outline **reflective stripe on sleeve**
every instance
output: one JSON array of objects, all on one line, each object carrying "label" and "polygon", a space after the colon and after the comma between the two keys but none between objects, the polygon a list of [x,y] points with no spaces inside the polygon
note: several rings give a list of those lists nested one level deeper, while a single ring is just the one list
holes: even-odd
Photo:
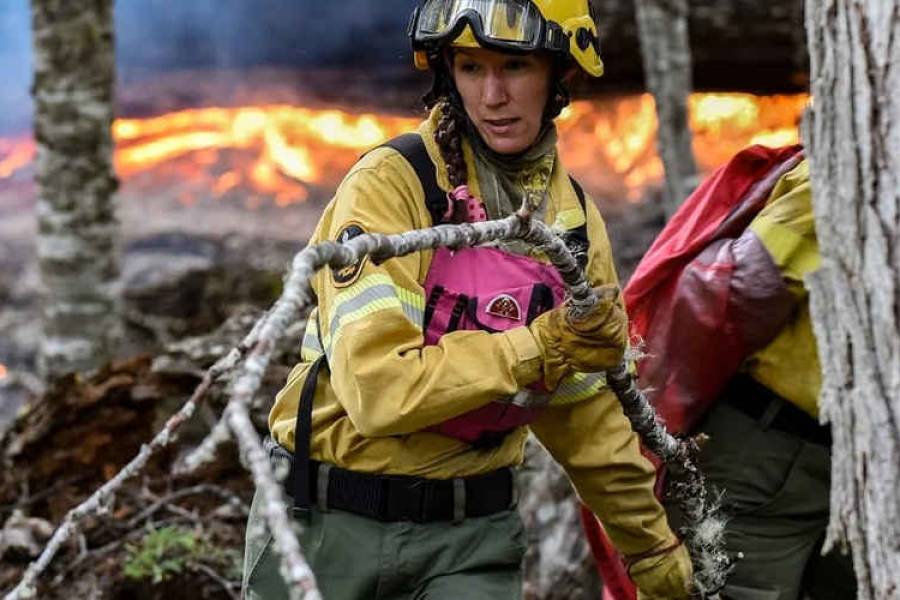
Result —
[{"label": "reflective stripe on sleeve", "polygon": [[596,396],[606,385],[606,375],[602,372],[597,373],[576,373],[563,379],[553,396],[550,405],[565,405],[589,399]]},{"label": "reflective stripe on sleeve", "polygon": [[322,339],[327,356],[331,358],[333,348],[339,340],[346,325],[385,310],[400,310],[414,326],[421,330],[424,310],[424,297],[420,294],[415,293],[395,285],[390,277],[382,274],[374,274],[361,279],[337,295],[335,299],[327,330],[323,332]]},{"label": "reflective stripe on sleeve", "polygon": [[311,312],[308,318],[301,346],[301,359],[305,362],[311,362],[320,356],[324,352],[319,340],[318,321],[318,308],[314,308]]}]

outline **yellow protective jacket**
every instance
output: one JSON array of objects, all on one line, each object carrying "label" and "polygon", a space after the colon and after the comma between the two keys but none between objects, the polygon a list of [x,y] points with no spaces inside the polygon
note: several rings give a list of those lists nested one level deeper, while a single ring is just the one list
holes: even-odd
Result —
[{"label": "yellow protective jacket", "polygon": [[[457,439],[422,430],[514,393],[541,378],[541,353],[529,329],[522,327],[504,332],[458,331],[444,335],[436,345],[424,346],[422,319],[425,301],[423,286],[433,253],[425,251],[375,264],[368,260],[341,272],[319,271],[312,284],[319,302],[304,335],[303,362],[294,367],[268,418],[273,438],[292,451],[298,400],[310,363],[325,349],[330,369],[323,369],[316,387],[312,419],[311,457],[359,472],[412,475],[440,479],[469,476],[522,463],[527,428],[513,430],[498,447],[479,450]],[[652,466],[639,452],[638,442],[618,402],[601,379],[578,374],[561,383],[559,392],[567,397],[545,409],[529,427],[569,475],[581,497],[605,525],[618,549],[628,556],[670,544],[673,537],[653,490],[655,475]],[[310,243],[336,238],[350,229],[391,234],[432,226],[421,185],[412,167],[392,148],[379,148],[366,155],[348,174],[324,212]],[[617,281],[603,220],[591,200],[583,212],[564,169],[557,160],[551,179],[545,221],[569,230],[586,222],[590,248],[587,275],[594,285]],[[433,115],[419,127],[430,157],[437,167],[438,185],[448,190],[447,170],[432,139],[437,116]],[[465,144],[470,190],[480,196],[471,148]]]},{"label": "yellow protective jacket", "polygon": [[787,321],[770,343],[747,359],[744,368],[753,378],[813,416],[817,416],[817,400],[821,386],[821,368],[811,324],[808,295],[803,283],[805,275],[818,269],[821,263],[814,223],[808,162],[804,160],[780,179],[774,188],[764,209],[754,218],[749,227],[767,250],[781,274],[793,302],[793,308]]}]

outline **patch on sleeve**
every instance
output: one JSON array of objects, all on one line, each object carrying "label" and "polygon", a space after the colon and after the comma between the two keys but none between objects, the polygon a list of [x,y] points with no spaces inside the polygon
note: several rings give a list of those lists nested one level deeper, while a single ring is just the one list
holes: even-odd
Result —
[{"label": "patch on sleeve", "polygon": [[[341,288],[349,286],[357,280],[368,257],[364,256],[353,264],[340,268],[332,268],[332,276],[335,287]],[[345,243],[354,238],[366,233],[362,226],[356,223],[351,222],[344,225],[336,237],[336,241],[340,243]]]}]

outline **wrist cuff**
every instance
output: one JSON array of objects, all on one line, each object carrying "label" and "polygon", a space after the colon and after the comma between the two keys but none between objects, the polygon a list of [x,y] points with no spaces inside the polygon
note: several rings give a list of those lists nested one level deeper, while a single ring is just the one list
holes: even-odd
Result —
[{"label": "wrist cuff", "polygon": [[500,334],[509,346],[515,358],[515,362],[512,366],[513,375],[520,386],[527,386],[539,380],[542,374],[542,353],[538,342],[527,327],[520,327],[508,330]]}]

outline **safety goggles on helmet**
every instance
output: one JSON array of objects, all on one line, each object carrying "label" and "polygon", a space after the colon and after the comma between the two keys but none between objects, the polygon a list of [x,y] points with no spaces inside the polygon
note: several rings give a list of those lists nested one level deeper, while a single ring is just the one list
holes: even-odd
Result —
[{"label": "safety goggles on helmet", "polygon": [[435,50],[453,41],[469,26],[480,45],[492,49],[525,52],[540,50],[563,52],[569,49],[569,38],[558,24],[547,21],[536,6],[529,0],[426,0],[412,15],[409,32],[414,49],[429,51]]}]

